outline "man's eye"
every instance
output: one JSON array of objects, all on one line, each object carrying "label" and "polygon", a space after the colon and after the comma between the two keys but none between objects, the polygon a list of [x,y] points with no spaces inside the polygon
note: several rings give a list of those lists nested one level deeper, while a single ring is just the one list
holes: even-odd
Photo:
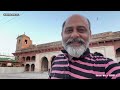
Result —
[{"label": "man's eye", "polygon": [[71,29],[67,29],[66,28],[65,33],[72,33],[73,30]]},{"label": "man's eye", "polygon": [[82,28],[78,28],[77,31],[80,33],[86,33],[87,30]]}]

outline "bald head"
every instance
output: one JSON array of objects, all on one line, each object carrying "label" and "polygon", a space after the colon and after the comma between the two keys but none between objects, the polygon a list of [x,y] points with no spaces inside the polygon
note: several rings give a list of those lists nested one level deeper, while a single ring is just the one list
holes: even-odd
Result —
[{"label": "bald head", "polygon": [[73,22],[80,21],[85,23],[83,24],[88,24],[88,22],[86,18],[80,15],[76,14],[71,16],[66,20],[66,24],[68,22]]},{"label": "bald head", "polygon": [[69,22],[76,22],[83,23],[87,29],[89,29],[91,32],[90,22],[86,17],[76,14],[75,14],[71,16],[65,21],[64,22],[62,26],[62,30],[63,29],[65,25],[69,24]]}]

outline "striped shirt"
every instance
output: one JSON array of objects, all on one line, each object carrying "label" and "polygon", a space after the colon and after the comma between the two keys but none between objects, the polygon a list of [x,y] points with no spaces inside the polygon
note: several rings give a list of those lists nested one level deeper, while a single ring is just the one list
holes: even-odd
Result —
[{"label": "striped shirt", "polygon": [[120,79],[120,65],[112,60],[113,59],[106,58],[103,56],[101,56],[90,53],[89,49],[87,49],[85,53],[79,58],[75,58],[74,56],[71,60],[69,60],[67,51],[63,50],[62,49],[63,54],[60,54],[54,59],[51,71],[49,77],[51,79]]}]

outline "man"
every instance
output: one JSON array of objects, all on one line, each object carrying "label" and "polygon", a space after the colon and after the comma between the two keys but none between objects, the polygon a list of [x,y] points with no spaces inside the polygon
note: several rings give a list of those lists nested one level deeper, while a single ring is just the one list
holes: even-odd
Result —
[{"label": "man", "polygon": [[108,58],[103,57],[105,56],[90,53],[89,49],[89,45],[91,36],[91,30],[90,23],[88,19],[80,15],[75,14],[68,18],[63,24],[61,36],[62,36],[62,44],[64,48],[64,50],[62,50],[62,53],[64,53],[59,55],[54,59],[51,72],[49,78],[52,79],[115,79],[120,78],[120,65],[112,60]]}]

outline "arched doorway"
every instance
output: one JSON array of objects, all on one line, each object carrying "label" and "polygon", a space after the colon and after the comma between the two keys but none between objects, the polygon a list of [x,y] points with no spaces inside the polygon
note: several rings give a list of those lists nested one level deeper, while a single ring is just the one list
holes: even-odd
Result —
[{"label": "arched doorway", "polygon": [[29,71],[30,69],[30,65],[28,64],[26,64],[25,69],[25,71]]},{"label": "arched doorway", "polygon": [[35,65],[33,63],[31,66],[31,71],[34,71]]},{"label": "arched doorway", "polygon": [[35,61],[35,56],[32,56],[31,60],[34,61]]},{"label": "arched doorway", "polygon": [[24,67],[24,64],[20,65],[23,67]]},{"label": "arched doorway", "polygon": [[116,57],[118,62],[120,62],[120,48],[116,49]]},{"label": "arched doorway", "polygon": [[25,57],[22,57],[22,61],[25,62]]},{"label": "arched doorway", "polygon": [[7,67],[7,65],[8,64],[4,63],[3,62],[2,67]]},{"label": "arched doorway", "polygon": [[30,62],[28,61],[30,61],[30,56],[27,56],[26,61]]},{"label": "arched doorway", "polygon": [[48,60],[45,56],[44,58],[43,56],[41,66],[41,71],[48,71]]}]

